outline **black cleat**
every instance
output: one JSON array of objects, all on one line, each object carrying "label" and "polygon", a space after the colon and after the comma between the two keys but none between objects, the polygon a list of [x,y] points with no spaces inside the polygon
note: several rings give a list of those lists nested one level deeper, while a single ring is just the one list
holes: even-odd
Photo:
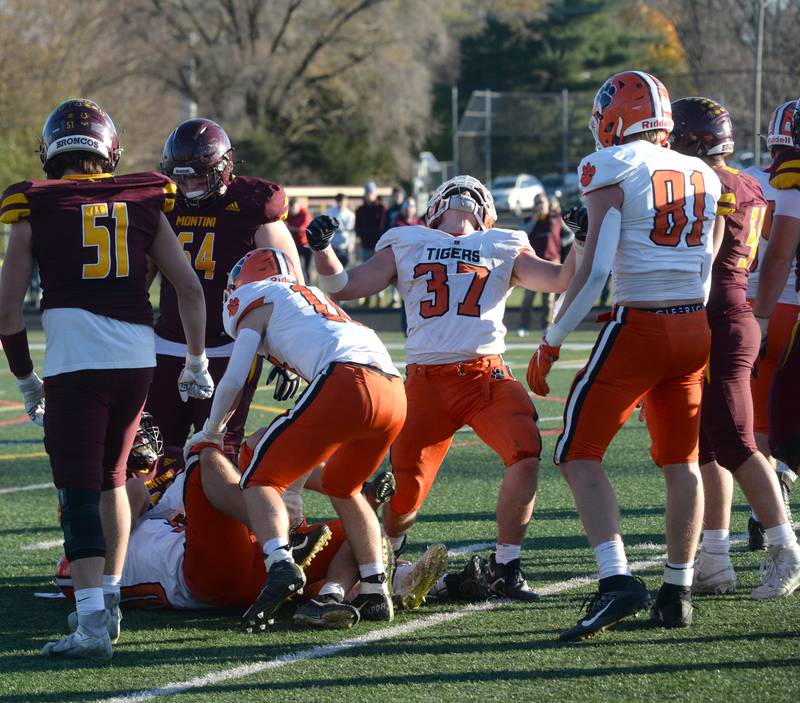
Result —
[{"label": "black cleat", "polygon": [[396,482],[393,473],[387,471],[383,471],[378,474],[371,480],[364,483],[362,487],[362,491],[372,508],[376,510],[381,505],[388,501],[396,492]]},{"label": "black cleat", "polygon": [[691,588],[663,583],[650,610],[650,618],[652,623],[668,628],[687,627],[691,625],[693,612]]},{"label": "black cleat", "polygon": [[470,557],[463,570],[459,573],[449,573],[443,578],[447,590],[446,594],[450,599],[475,602],[488,600],[490,594],[486,577],[487,566],[485,560],[479,555],[475,554]]},{"label": "black cleat", "polygon": [[326,594],[310,600],[298,607],[292,619],[295,624],[328,629],[349,629],[360,622],[360,611],[351,604],[342,602],[332,595]]},{"label": "black cleat", "polygon": [[767,542],[765,532],[762,524],[754,519],[751,514],[748,520],[748,544],[750,551],[761,551],[767,549]]},{"label": "black cleat", "polygon": [[586,613],[574,626],[562,632],[559,637],[562,641],[577,641],[589,638],[598,633],[612,627],[626,617],[634,615],[651,605],[651,597],[644,584],[640,579],[630,576],[622,589],[595,593],[585,599]]},{"label": "black cleat", "polygon": [[487,574],[488,588],[490,595],[517,600],[531,602],[539,600],[539,595],[530,588],[521,569],[519,558],[505,564],[497,564],[495,553],[491,553]]},{"label": "black cleat", "polygon": [[373,621],[392,621],[394,617],[394,609],[392,597],[386,593],[361,593],[352,601],[352,605],[359,611],[361,619]]},{"label": "black cleat", "polygon": [[282,604],[292,596],[301,593],[306,581],[303,573],[299,566],[291,561],[283,560],[274,562],[268,571],[266,584],[256,600],[241,617],[240,625],[243,631],[249,633],[266,631],[266,625],[274,623],[274,616]]},{"label": "black cleat", "polygon": [[330,528],[324,524],[318,524],[309,529],[303,529],[302,531],[294,530],[290,533],[290,546],[293,558],[295,562],[301,569],[305,570],[314,558],[327,544],[330,540],[332,535]]}]

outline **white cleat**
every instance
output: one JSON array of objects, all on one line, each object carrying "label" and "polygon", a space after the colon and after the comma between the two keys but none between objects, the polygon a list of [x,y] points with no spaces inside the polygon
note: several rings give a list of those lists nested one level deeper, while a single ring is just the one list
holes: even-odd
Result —
[{"label": "white cleat", "polygon": [[425,601],[425,597],[443,574],[447,571],[448,563],[447,547],[442,544],[435,544],[430,546],[413,566],[409,572],[404,575],[396,585],[395,592],[399,599],[402,609],[416,609]]},{"label": "white cleat", "polygon": [[109,660],[113,657],[112,643],[107,630],[107,611],[103,610],[95,613],[91,613],[87,619],[90,629],[79,628],[74,632],[55,642],[48,642],[40,652],[44,656],[70,658]]},{"label": "white cleat", "polygon": [[769,546],[768,555],[763,562],[760,569],[762,584],[753,590],[751,594],[752,598],[758,600],[787,598],[800,586],[800,546],[796,543],[789,546]]},{"label": "white cleat", "polygon": [[727,594],[735,592],[737,579],[729,554],[716,554],[707,552],[701,549],[694,567],[694,576],[691,587],[692,593],[705,594]]},{"label": "white cleat", "polygon": [[[104,601],[108,615],[107,626],[108,633],[112,644],[116,644],[120,638],[122,616],[120,608],[120,599],[119,594],[104,594]],[[76,610],[68,614],[67,621],[68,627],[70,632],[75,632],[78,627],[78,619]]]}]

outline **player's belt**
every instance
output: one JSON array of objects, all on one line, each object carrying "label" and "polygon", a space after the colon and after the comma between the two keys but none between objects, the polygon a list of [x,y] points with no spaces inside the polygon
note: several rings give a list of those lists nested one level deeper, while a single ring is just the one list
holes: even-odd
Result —
[{"label": "player's belt", "polygon": [[673,306],[661,308],[640,308],[641,311],[658,314],[683,314],[695,312],[704,308],[706,306],[702,303],[697,303],[691,304]]},{"label": "player's belt", "polygon": [[413,375],[424,376],[464,376],[470,373],[485,371],[504,365],[501,357],[497,355],[490,355],[471,360],[446,364],[409,364],[406,369],[409,376]]}]

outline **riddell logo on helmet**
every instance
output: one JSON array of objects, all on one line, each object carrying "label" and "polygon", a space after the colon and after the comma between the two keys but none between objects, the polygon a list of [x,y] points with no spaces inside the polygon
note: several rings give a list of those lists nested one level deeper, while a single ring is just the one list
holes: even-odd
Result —
[{"label": "riddell logo on helmet", "polygon": [[669,129],[669,124],[666,120],[662,119],[655,120],[642,120],[641,125],[642,129],[646,130],[653,129]]},{"label": "riddell logo on helmet", "polygon": [[72,136],[59,139],[56,143],[56,149],[61,149],[70,146],[84,146],[96,149],[100,148],[99,142],[95,139],[84,136]]}]

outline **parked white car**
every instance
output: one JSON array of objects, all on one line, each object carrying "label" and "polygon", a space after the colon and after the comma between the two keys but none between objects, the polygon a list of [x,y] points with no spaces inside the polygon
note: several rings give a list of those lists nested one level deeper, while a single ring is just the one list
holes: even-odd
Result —
[{"label": "parked white car", "polygon": [[490,188],[497,211],[512,211],[518,215],[532,208],[534,196],[545,191],[539,179],[529,174],[519,174],[515,176],[500,176],[493,179]]}]

